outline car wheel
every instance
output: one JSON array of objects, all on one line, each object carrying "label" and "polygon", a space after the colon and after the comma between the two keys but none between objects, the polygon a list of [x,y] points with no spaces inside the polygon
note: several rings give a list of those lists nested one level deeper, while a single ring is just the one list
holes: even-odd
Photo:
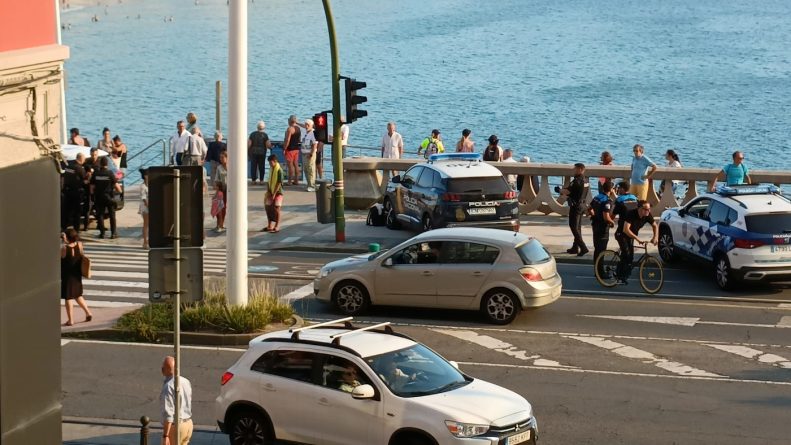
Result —
[{"label": "car wheel", "polygon": [[484,296],[481,306],[481,310],[485,318],[490,322],[494,324],[503,325],[511,323],[515,318],[520,308],[518,300],[514,293],[506,289],[493,289]]},{"label": "car wheel", "polygon": [[429,231],[434,229],[434,225],[432,217],[428,214],[427,214],[423,216],[422,225],[422,231],[424,232]]},{"label": "car wheel", "polygon": [[719,288],[723,290],[732,290],[735,286],[735,278],[726,255],[719,253],[721,254],[716,255],[714,261],[714,268],[715,280]]},{"label": "car wheel", "polygon": [[345,281],[337,285],[334,289],[332,299],[337,309],[342,313],[346,315],[356,315],[364,312],[370,304],[370,300],[367,290],[360,283],[352,281]]},{"label": "car wheel", "polygon": [[400,225],[397,219],[397,214],[392,205],[392,202],[388,199],[384,201],[383,207],[386,217],[386,225],[389,229],[396,230],[400,228]]},{"label": "car wheel", "polygon": [[672,263],[678,259],[678,254],[677,254],[672,233],[668,227],[661,227],[660,232],[658,244],[659,244],[658,248],[660,256],[665,263]]},{"label": "car wheel", "polygon": [[245,409],[234,414],[229,426],[229,442],[233,445],[266,445],[274,443],[274,438],[270,435],[271,428],[264,416],[260,413],[250,409]]}]

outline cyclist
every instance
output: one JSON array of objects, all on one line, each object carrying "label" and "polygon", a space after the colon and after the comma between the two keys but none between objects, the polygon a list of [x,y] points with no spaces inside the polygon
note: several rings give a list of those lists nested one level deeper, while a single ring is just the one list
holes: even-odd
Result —
[{"label": "cyclist", "polygon": [[[621,235],[615,234],[621,250],[621,255],[617,272],[618,284],[627,284],[627,279],[631,273],[634,251],[634,242],[636,241],[642,245],[649,243],[656,245],[658,241],[658,225],[651,214],[651,204],[644,200],[638,200],[636,209],[629,210],[619,222],[623,222],[623,229]],[[645,224],[651,224],[653,232],[651,240],[641,240],[638,236],[639,231]]]},{"label": "cyclist", "polygon": [[600,192],[592,201],[589,210],[593,232],[594,257],[594,263],[600,253],[607,249],[607,245],[609,240],[609,229],[615,225],[612,217],[613,207],[613,202],[609,196],[613,187],[612,181],[607,180],[601,185]]}]

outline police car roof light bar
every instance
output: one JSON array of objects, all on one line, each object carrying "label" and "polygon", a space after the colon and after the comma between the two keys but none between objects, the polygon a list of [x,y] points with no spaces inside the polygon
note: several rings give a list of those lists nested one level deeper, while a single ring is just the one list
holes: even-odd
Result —
[{"label": "police car roof light bar", "polygon": [[780,188],[771,184],[760,184],[756,185],[730,185],[732,186],[722,185],[718,186],[714,191],[718,194],[724,196],[752,195],[761,194],[776,194],[780,193]]},{"label": "police car roof light bar", "polygon": [[441,154],[433,154],[428,157],[429,162],[442,161],[482,161],[482,156],[478,153],[446,153]]}]

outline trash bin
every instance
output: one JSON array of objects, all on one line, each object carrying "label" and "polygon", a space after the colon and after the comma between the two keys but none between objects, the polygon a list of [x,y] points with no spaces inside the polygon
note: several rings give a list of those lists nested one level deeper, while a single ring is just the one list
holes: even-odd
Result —
[{"label": "trash bin", "polygon": [[333,196],[333,193],[331,187],[333,180],[320,179],[316,181],[316,200],[317,220],[319,223],[326,224],[333,223],[335,219]]}]

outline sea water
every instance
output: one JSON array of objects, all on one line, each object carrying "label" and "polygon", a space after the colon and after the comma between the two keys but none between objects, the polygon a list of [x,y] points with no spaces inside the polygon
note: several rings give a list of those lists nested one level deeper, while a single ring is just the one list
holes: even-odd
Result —
[{"label": "sea water", "polygon": [[[440,129],[447,148],[453,150],[463,128],[471,128],[478,152],[483,149],[490,134],[498,135],[501,145],[537,162],[597,162],[601,150],[612,151],[616,164],[629,164],[633,144],[644,144],[647,155],[662,166],[665,149],[676,149],[684,166],[719,167],[729,161],[732,150],[744,150],[749,168],[787,170],[791,167],[791,2],[784,0],[564,0],[333,0],[332,4],[338,38],[342,74],[367,82],[366,117],[351,124],[350,144],[378,147],[388,121],[395,121],[405,141],[405,151],[414,155],[421,140],[435,128]],[[62,41],[71,48],[66,77],[68,127],[77,127],[95,143],[105,125],[125,140],[132,154],[159,138],[168,138],[189,110],[197,113],[204,133],[211,136],[215,127],[215,80],[223,80],[222,129],[227,128],[228,8],[225,0],[105,0],[61,10]],[[262,118],[272,139],[281,139],[291,113],[303,119],[331,107],[330,52],[321,0],[257,0],[248,4],[249,48],[248,129]]]}]

